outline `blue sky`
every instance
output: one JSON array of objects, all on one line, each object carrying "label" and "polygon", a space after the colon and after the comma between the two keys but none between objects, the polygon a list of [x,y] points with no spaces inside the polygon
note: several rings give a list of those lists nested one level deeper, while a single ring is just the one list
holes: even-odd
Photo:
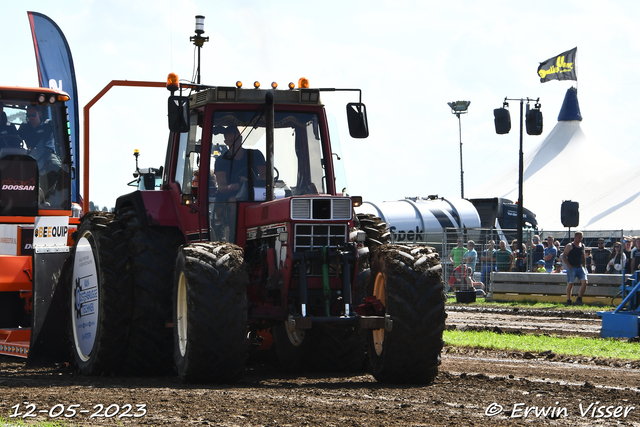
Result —
[{"label": "blue sky", "polygon": [[[113,79],[164,81],[170,71],[187,80],[193,74],[194,49],[190,42],[197,13],[205,16],[205,35],[211,38],[202,51],[202,83],[214,85],[276,81],[282,86],[305,75],[315,87],[361,88],[369,116],[370,138],[363,140],[350,139],[345,127],[344,104],[355,99],[343,94],[325,94],[322,98],[341,126],[341,145],[350,194],[375,202],[433,194],[448,197],[460,197],[460,176],[458,122],[446,103],[458,100],[471,100],[468,114],[462,117],[463,158],[465,174],[465,195],[482,196],[482,181],[518,163],[518,102],[511,102],[513,128],[509,135],[495,135],[492,109],[500,107],[504,98],[539,97],[545,121],[543,136],[525,136],[525,153],[539,144],[553,127],[565,93],[575,82],[550,82],[541,84],[536,74],[537,63],[577,46],[578,96],[586,135],[626,162],[638,145],[636,101],[640,94],[640,39],[636,30],[640,14],[639,2],[554,1],[518,2],[497,0],[448,2],[434,1],[217,1],[114,1],[27,1],[6,4],[0,17],[3,57],[1,85],[38,86],[32,41],[26,11],[45,13],[61,27],[71,47],[77,75],[80,109]],[[133,149],[139,149],[141,166],[160,166],[164,161],[167,137],[165,89],[114,89],[91,109],[91,176],[90,199],[100,205],[113,206],[117,196],[132,190],[125,185],[134,169]],[[592,164],[567,165],[566,170],[557,170],[557,179],[576,171],[591,174],[620,165],[602,164],[595,157]]]}]

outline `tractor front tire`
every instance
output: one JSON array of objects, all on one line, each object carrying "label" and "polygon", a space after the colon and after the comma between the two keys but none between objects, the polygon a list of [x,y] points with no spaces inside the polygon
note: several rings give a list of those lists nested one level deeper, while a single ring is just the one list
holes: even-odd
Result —
[{"label": "tractor front tire", "polygon": [[382,245],[390,243],[391,235],[388,229],[388,225],[380,218],[371,214],[356,214],[356,227],[360,229],[366,233],[365,246],[371,249],[376,248]]},{"label": "tractor front tire", "polygon": [[421,246],[383,245],[378,248],[373,255],[369,288],[374,296],[385,306],[385,313],[391,321],[387,328],[374,330],[369,333],[368,348],[373,375],[379,382],[405,384],[427,384],[432,382],[437,375],[443,341],[442,337],[446,319],[445,306],[445,298],[438,255],[433,248]]},{"label": "tractor front tire", "polygon": [[247,299],[246,295],[249,278],[241,248],[233,244],[225,243],[195,243],[181,248],[177,256],[174,280],[173,313],[174,359],[179,378],[185,382],[198,383],[229,383],[238,381],[242,376],[248,353],[247,334]]},{"label": "tractor front tire", "polygon": [[115,220],[113,214],[102,212],[90,212],[83,216],[80,225],[74,235],[75,243],[71,252],[70,292],[71,310],[71,323],[70,327],[72,350],[79,372],[84,375],[120,374],[125,353],[131,307],[131,301],[127,259],[126,240],[123,224]]}]

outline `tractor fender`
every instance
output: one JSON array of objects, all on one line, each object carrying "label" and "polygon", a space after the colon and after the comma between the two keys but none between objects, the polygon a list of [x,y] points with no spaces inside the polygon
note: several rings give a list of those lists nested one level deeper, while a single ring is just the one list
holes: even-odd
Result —
[{"label": "tractor fender", "polygon": [[141,191],[139,190],[119,197],[116,201],[115,211],[117,212],[127,206],[133,207],[139,219],[140,226],[174,226],[179,222],[172,201],[170,192],[166,191]]}]

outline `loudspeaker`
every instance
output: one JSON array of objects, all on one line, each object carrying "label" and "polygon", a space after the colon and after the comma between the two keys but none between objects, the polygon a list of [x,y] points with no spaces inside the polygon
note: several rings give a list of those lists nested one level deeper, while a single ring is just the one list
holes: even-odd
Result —
[{"label": "loudspeaker", "polygon": [[499,135],[503,135],[511,130],[511,116],[506,108],[496,108],[493,112],[494,122],[496,126],[496,133]]},{"label": "loudspeaker", "polygon": [[509,110],[503,108],[494,109],[494,120],[496,132],[498,134],[508,134],[511,128],[511,123]]},{"label": "loudspeaker", "polygon": [[572,201],[563,201],[561,207],[561,221],[564,227],[577,227],[579,224],[579,203]]},{"label": "loudspeaker", "polygon": [[532,109],[527,112],[526,117],[526,131],[528,135],[540,135],[543,130],[543,117],[541,111],[538,109]]}]

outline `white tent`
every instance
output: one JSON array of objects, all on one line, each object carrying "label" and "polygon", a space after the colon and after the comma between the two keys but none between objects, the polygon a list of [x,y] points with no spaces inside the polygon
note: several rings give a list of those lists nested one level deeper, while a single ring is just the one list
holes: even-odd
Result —
[{"label": "white tent", "polygon": [[[626,234],[640,229],[640,180],[640,169],[629,166],[610,152],[603,141],[594,142],[587,138],[581,128],[582,117],[580,113],[576,89],[569,88],[558,117],[558,123],[539,146],[525,155],[524,164],[523,205],[536,214],[539,228],[547,230],[562,230],[561,207],[563,201],[570,200],[579,202],[579,230],[624,230]],[[504,197],[514,201],[518,200],[518,162],[505,173],[471,189],[468,197]],[[608,165],[595,172],[589,169],[595,165]]]}]

